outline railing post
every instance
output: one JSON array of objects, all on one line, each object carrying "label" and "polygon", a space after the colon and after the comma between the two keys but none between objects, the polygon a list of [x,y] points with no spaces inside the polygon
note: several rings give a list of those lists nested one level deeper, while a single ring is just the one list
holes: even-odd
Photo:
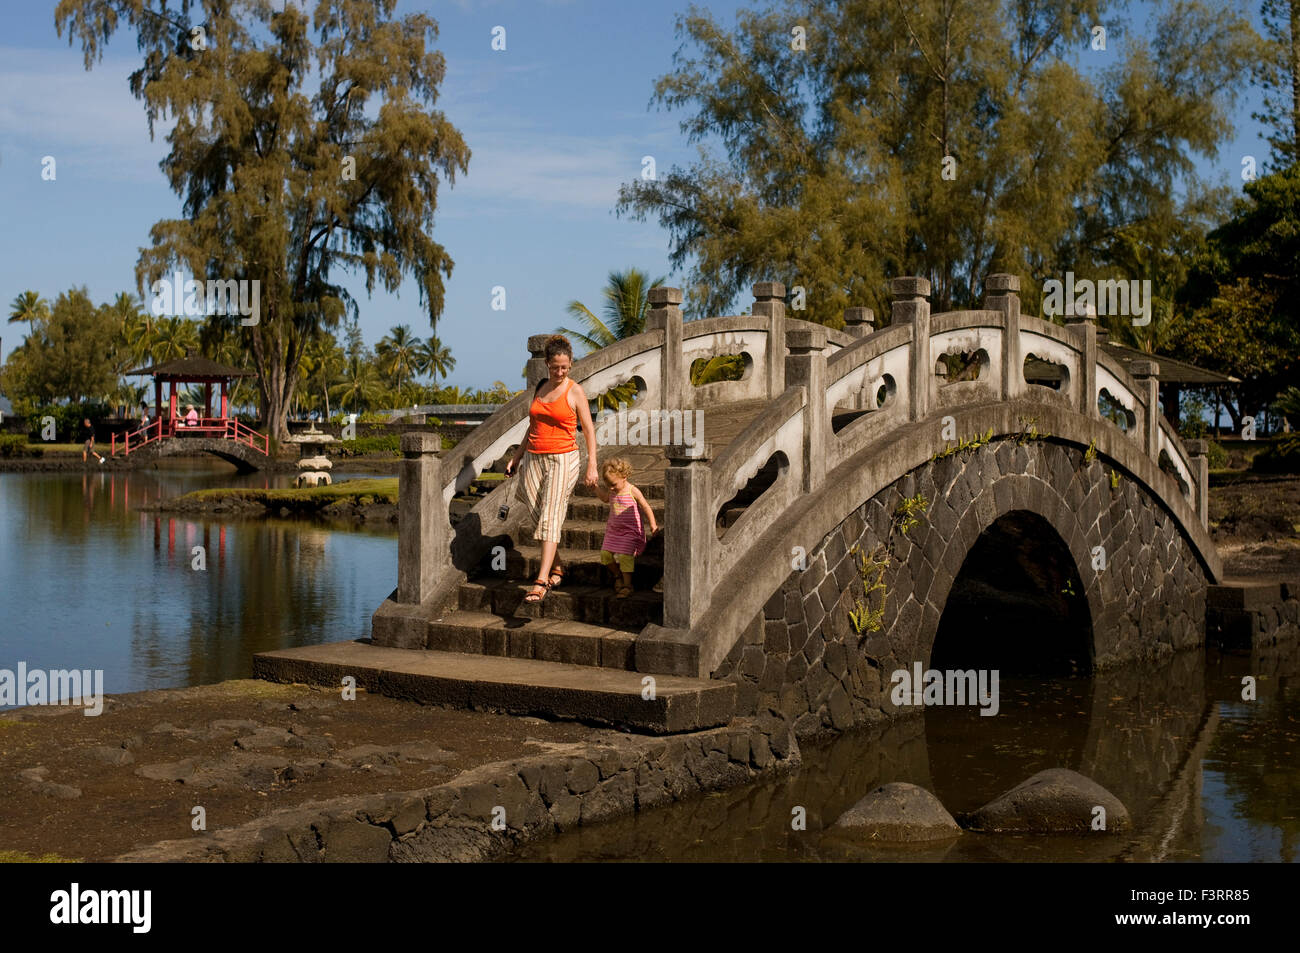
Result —
[{"label": "railing post", "polygon": [[872,308],[855,306],[846,308],[843,313],[846,333],[855,338],[865,337],[874,332],[874,313]]},{"label": "railing post", "polygon": [[397,599],[398,603],[421,604],[432,594],[439,574],[449,566],[450,554],[449,542],[450,526],[448,510],[443,495],[440,461],[436,454],[441,448],[441,435],[430,433],[406,433],[401,436],[400,445],[404,456],[399,484],[399,557]]},{"label": "railing post", "polygon": [[827,417],[825,387],[826,358],[824,351],[827,338],[826,327],[819,325],[791,329],[786,332],[786,343],[790,351],[786,364],[786,383],[791,386],[805,386],[806,400],[804,410],[802,491],[808,493],[816,491],[823,483],[826,460],[826,433]]},{"label": "railing post", "polygon": [[1204,528],[1208,529],[1208,441],[1203,439],[1184,441],[1190,458],[1192,475],[1194,483],[1195,505],[1197,516]]},{"label": "railing post", "polygon": [[661,358],[660,409],[671,410],[687,407],[682,398],[686,372],[683,366],[683,317],[680,305],[683,299],[683,291],[678,288],[658,286],[648,291],[649,310],[646,320],[646,331],[662,329],[665,333]]},{"label": "railing post", "polygon": [[526,364],[526,386],[530,392],[536,388],[539,383],[547,378],[549,374],[544,355],[545,345],[554,334],[529,335],[527,345],[530,353],[530,357]]},{"label": "railing post", "polygon": [[710,575],[715,538],[711,507],[713,495],[712,473],[704,454],[691,456],[691,447],[670,444],[665,450],[670,466],[665,475],[664,591],[664,628],[690,629],[708,605],[711,582]]},{"label": "railing post", "polygon": [[1158,401],[1158,382],[1159,366],[1155,361],[1135,360],[1130,364],[1130,374],[1137,381],[1139,393],[1144,402],[1144,441],[1146,452],[1151,459],[1158,463],[1159,443],[1159,423],[1160,413]]},{"label": "railing post", "polygon": [[986,276],[984,309],[1002,311],[1004,318],[1004,332],[1002,345],[1001,396],[1003,400],[1011,400],[1023,395],[1025,386],[1020,333],[1020,278],[1011,274],[999,273]]},{"label": "railing post", "polygon": [[786,325],[785,286],[780,282],[757,282],[752,287],[754,302],[751,310],[753,316],[767,318],[769,328],[768,341],[766,395],[769,400],[777,398],[784,390],[787,383],[785,369]]},{"label": "railing post", "polygon": [[1097,328],[1092,314],[1075,314],[1066,317],[1067,330],[1074,336],[1081,353],[1081,379],[1078,383],[1078,409],[1081,414],[1096,419],[1101,418],[1098,403],[1096,362],[1098,347]]},{"label": "railing post", "polygon": [[930,343],[930,307],[928,299],[931,289],[929,280],[921,277],[900,277],[891,280],[892,307],[891,324],[911,323],[913,331],[909,354],[909,420],[920,420],[929,414],[930,390],[934,373]]}]

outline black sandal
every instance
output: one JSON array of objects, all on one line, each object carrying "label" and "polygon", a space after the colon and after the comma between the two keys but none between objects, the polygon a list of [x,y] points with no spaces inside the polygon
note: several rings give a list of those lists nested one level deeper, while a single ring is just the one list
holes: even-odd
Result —
[{"label": "black sandal", "polygon": [[[538,579],[534,583],[531,590],[524,596],[524,602],[530,604],[538,604],[542,602],[546,594],[551,589],[550,584],[542,580]],[[535,591],[541,589],[540,594]]]}]

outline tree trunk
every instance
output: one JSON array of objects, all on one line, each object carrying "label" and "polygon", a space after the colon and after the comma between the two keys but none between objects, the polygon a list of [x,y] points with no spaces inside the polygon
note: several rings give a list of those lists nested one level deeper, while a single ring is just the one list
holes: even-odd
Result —
[{"label": "tree trunk", "polygon": [[289,435],[287,424],[288,413],[294,399],[296,379],[295,369],[286,368],[279,354],[271,353],[268,357],[262,396],[263,400],[262,423],[270,437],[278,442],[284,441]]}]

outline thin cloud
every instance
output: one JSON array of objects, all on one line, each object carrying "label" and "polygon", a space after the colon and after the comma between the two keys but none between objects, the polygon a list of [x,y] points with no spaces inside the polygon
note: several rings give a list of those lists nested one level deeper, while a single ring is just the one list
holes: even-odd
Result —
[{"label": "thin cloud", "polygon": [[0,137],[8,156],[21,160],[53,154],[61,168],[83,168],[84,174],[110,181],[160,182],[158,163],[168,150],[164,137],[174,124],[170,121],[156,123],[154,140],[149,138],[144,108],[129,92],[126,79],[135,61],[106,58],[91,71],[84,70],[80,52],[0,48],[0,86],[6,93],[0,100]]}]

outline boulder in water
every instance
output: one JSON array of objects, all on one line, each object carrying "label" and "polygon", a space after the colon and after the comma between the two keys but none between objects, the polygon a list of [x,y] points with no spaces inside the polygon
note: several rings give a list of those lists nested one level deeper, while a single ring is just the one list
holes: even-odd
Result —
[{"label": "boulder in water", "polygon": [[924,843],[954,838],[962,832],[951,815],[933,794],[917,785],[896,782],[883,785],[860,800],[836,821],[834,829],[837,834],[851,834],[855,840],[862,839],[878,842],[903,844]]},{"label": "boulder in water", "polygon": [[1035,833],[1074,833],[1081,834],[1125,831],[1131,828],[1131,818],[1123,803],[1095,781],[1072,770],[1058,768],[1041,771],[964,818],[962,823],[970,830],[989,832]]}]

